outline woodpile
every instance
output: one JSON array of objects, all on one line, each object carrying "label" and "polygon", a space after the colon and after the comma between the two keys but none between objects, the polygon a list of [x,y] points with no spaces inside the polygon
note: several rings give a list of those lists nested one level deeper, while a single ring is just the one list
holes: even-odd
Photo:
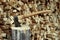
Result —
[{"label": "woodpile", "polygon": [[[15,27],[15,23],[18,24],[20,25],[18,26],[28,25],[31,29],[30,28],[31,34],[31,40],[60,40],[60,0],[0,0],[0,40],[5,40],[3,39],[11,40],[11,35],[10,37],[11,33],[11,29],[9,28],[14,27]],[[45,10],[51,10],[51,12],[46,12],[48,13],[44,12],[40,13],[41,11],[45,11],[43,10],[47,11]],[[18,23],[14,22],[14,17],[17,17],[15,21],[18,19],[18,22],[16,22]],[[39,13],[35,13],[38,12],[39,12]],[[37,14],[39,15],[36,15]],[[21,19],[22,18],[24,19]],[[6,36],[3,36],[4,35]]]}]

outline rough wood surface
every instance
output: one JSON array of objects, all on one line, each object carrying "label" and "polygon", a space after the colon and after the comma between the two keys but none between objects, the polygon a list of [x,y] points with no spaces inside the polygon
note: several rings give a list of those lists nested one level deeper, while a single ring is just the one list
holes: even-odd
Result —
[{"label": "rough wood surface", "polygon": [[[30,30],[31,30],[31,40],[60,40],[60,0],[26,0],[26,1],[25,0],[10,0],[10,1],[9,0],[0,0],[0,28],[1,30],[0,30],[0,34],[5,33],[7,34],[7,38],[4,39],[10,40],[10,38],[11,36],[10,36],[11,30],[10,27],[15,27],[13,19],[14,19],[14,16],[20,16],[20,17],[18,17],[19,18],[19,21],[21,23],[21,26],[25,25],[25,26],[28,25],[31,29]],[[0,36],[0,40],[3,40],[4,38],[2,36]],[[46,12],[45,12],[46,10],[49,10],[49,12],[46,13]],[[20,20],[20,18],[24,18],[24,19]],[[39,14],[39,15],[36,15],[36,14]],[[52,11],[50,12],[50,10]],[[43,11],[44,11],[44,14]],[[33,15],[35,15],[33,16]],[[44,10],[45,10],[45,11]],[[41,12],[42,12],[42,13]],[[40,13],[41,13],[41,14]],[[22,16],[21,16],[22,15]],[[31,17],[30,16],[31,16]]]}]

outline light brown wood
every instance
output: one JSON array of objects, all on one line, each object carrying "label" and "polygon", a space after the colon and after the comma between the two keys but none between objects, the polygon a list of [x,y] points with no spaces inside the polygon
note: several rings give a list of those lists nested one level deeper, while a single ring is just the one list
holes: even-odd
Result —
[{"label": "light brown wood", "polygon": [[36,15],[43,13],[44,15],[44,13],[48,13],[52,11],[50,10],[45,10],[41,11],[35,12],[25,15],[22,15],[17,18],[21,19],[29,17]]}]

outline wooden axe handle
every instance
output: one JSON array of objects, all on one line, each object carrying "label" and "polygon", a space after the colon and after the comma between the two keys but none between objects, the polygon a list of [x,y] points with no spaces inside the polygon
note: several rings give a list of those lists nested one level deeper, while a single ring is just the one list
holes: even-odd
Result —
[{"label": "wooden axe handle", "polygon": [[21,19],[29,17],[36,15],[43,13],[44,15],[44,13],[48,13],[52,11],[50,10],[45,10],[41,11],[35,12],[25,15],[22,15],[17,18]]}]

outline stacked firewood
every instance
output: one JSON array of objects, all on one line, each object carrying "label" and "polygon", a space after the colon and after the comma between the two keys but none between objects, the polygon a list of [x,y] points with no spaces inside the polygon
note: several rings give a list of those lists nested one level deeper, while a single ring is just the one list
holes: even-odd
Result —
[{"label": "stacked firewood", "polygon": [[[16,26],[15,25],[13,19],[14,16],[17,15],[15,16],[23,15],[32,14],[34,12],[46,10],[50,10],[53,12],[49,13],[46,14],[45,12],[44,15],[42,12],[41,14],[30,17],[22,19],[22,20],[19,19],[20,24],[21,26],[24,25],[28,25],[31,29],[30,28],[31,32],[31,40],[60,40],[60,0],[0,0],[0,33],[1,35],[5,33],[7,34],[7,38],[9,38],[6,40],[10,40],[10,36],[11,38],[10,33],[10,27]],[[0,36],[0,39],[3,40],[3,36]],[[5,36],[6,38],[6,35]]]}]

